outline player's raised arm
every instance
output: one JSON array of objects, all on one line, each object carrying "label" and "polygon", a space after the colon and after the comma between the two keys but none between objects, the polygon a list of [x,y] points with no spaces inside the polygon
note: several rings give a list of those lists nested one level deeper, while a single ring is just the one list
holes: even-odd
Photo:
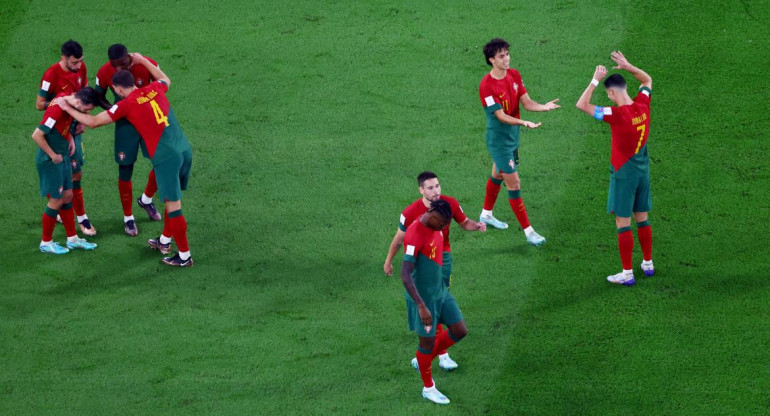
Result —
[{"label": "player's raised arm", "polygon": [[596,117],[595,113],[597,108],[598,107],[590,103],[593,94],[600,81],[606,76],[607,72],[606,67],[600,65],[597,66],[593,75],[593,78],[580,97],[576,104],[577,108],[589,115]]},{"label": "player's raised arm", "polygon": [[621,69],[629,71],[641,84],[642,87],[652,88],[652,80],[651,76],[644,71],[640,69],[629,63],[623,54],[619,51],[615,51],[611,53],[612,60],[618,64],[614,69]]},{"label": "player's raised arm", "polygon": [[151,75],[154,80],[164,82],[169,88],[171,82],[168,76],[157,66],[153,64],[142,55],[139,53],[132,53],[130,54],[132,62],[142,64],[147,68]]}]

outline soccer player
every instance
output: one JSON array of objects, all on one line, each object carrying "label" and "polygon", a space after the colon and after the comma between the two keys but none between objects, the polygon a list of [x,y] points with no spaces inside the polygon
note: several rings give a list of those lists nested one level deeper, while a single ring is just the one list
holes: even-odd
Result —
[{"label": "soccer player", "polygon": [[[144,157],[149,158],[147,149],[136,128],[124,119],[118,119],[115,124],[115,131],[114,156],[119,169],[119,175],[118,188],[124,216],[124,230],[127,235],[136,236],[139,232],[132,211],[133,192],[132,179],[133,170],[140,146]],[[155,79],[146,67],[133,61],[126,47],[121,44],[113,44],[108,49],[108,55],[109,61],[99,69],[95,80],[96,90],[101,96],[101,105],[106,109],[110,108],[105,96],[108,88],[112,91],[116,103],[122,98],[116,93],[112,83],[112,78],[118,70],[129,70],[134,78],[136,87],[141,88],[150,84]],[[161,217],[154,204],[152,199],[157,189],[155,170],[150,170],[148,180],[143,194],[137,199],[137,204],[146,211],[151,220],[160,221]],[[157,68],[158,63],[150,58],[144,58]]]},{"label": "soccer player", "polygon": [[136,128],[146,145],[156,176],[158,191],[165,202],[164,228],[160,237],[147,240],[150,247],[158,250],[163,254],[171,253],[171,239],[176,242],[179,252],[173,256],[162,258],[165,264],[182,267],[193,266],[193,261],[189,249],[186,220],[182,212],[181,198],[183,190],[187,188],[192,159],[192,149],[178,122],[166,96],[171,81],[158,67],[138,53],[130,54],[133,64],[145,66],[156,81],[141,88],[136,87],[135,80],[128,70],[119,71],[112,77],[112,88],[121,99],[109,109],[94,116],[80,113],[68,106],[62,107],[81,122],[91,128],[106,125],[125,118]]},{"label": "soccer player", "polygon": [[[448,226],[452,218],[452,209],[447,201],[439,199],[430,203],[429,209],[408,227],[404,237],[405,252],[402,264],[401,275],[406,292],[406,303],[409,328],[417,333],[419,340],[416,356],[411,363],[419,372],[424,386],[422,392],[423,397],[437,404],[448,404],[450,400],[436,388],[432,375],[432,362],[438,351],[445,350],[466,336],[467,330],[462,314],[454,298],[446,289],[442,276],[443,249],[444,239],[441,230]],[[440,322],[448,326],[448,330],[436,335],[436,327]]]},{"label": "soccer player", "polygon": [[599,120],[609,124],[611,128],[612,143],[609,191],[607,209],[608,213],[615,215],[620,256],[623,270],[617,274],[607,277],[608,282],[630,286],[635,284],[632,255],[634,241],[631,229],[631,214],[636,222],[638,239],[642,250],[643,258],[641,269],[647,277],[654,276],[654,266],[652,260],[652,234],[648,216],[651,206],[651,196],[648,148],[647,144],[650,128],[650,101],[652,78],[644,71],[629,63],[620,51],[611,52],[611,58],[617,65],[614,69],[626,70],[632,74],[641,85],[638,93],[633,100],[627,92],[627,83],[621,74],[613,74],[604,81],[606,93],[615,106],[605,107],[589,104],[594,92],[599,83],[607,74],[607,69],[601,65],[596,67],[592,81],[584,91],[576,104],[577,108]]},{"label": "soccer player", "polygon": [[[53,103],[49,100],[42,120],[32,134],[32,139],[38,146],[36,157],[36,165],[39,175],[41,196],[49,198],[42,219],[42,237],[39,248],[42,253],[65,254],[71,249],[93,250],[98,246],[78,237],[75,225],[75,218],[73,212],[72,169],[70,158],[75,152],[75,145],[71,131],[72,117],[61,108],[60,103],[67,103],[78,112],[86,112],[92,109],[96,101],[95,91],[88,86],[71,95],[59,94]],[[53,232],[55,228],[57,215],[61,217],[67,236],[66,248],[53,241]]]},{"label": "soccer player", "polygon": [[548,111],[559,108],[558,98],[543,105],[531,99],[518,71],[510,67],[509,45],[504,39],[494,38],[483,47],[486,63],[492,67],[491,71],[482,78],[479,87],[479,96],[487,117],[486,144],[493,161],[491,174],[487,181],[485,197],[480,221],[499,229],[506,229],[509,225],[493,217],[493,209],[503,181],[507,186],[509,203],[526,237],[528,243],[535,246],[543,245],[547,241],[532,228],[521,195],[521,184],[518,172],[519,158],[519,125],[534,129],[542,124],[521,119],[519,104],[529,111]]},{"label": "soccer player", "polygon": [[[69,40],[61,46],[61,59],[46,70],[41,80],[41,84],[36,101],[36,108],[42,112],[49,107],[51,101],[59,94],[72,94],[87,86],[87,70],[86,65],[83,61],[83,51],[81,45],[73,40]],[[76,123],[72,123],[71,128],[75,146],[75,153],[70,159],[72,171],[72,191],[73,195],[72,202],[79,227],[84,235],[92,236],[96,234],[96,230],[91,223],[85,211],[83,192],[81,183],[82,177],[82,167],[84,160],[81,135],[85,127]]]},{"label": "soccer player", "polygon": [[[430,171],[424,171],[417,176],[418,190],[422,197],[411,204],[402,211],[396,233],[392,241],[383,267],[386,275],[391,276],[393,271],[392,262],[396,253],[403,243],[406,231],[410,225],[427,211],[433,201],[444,200],[450,204],[453,219],[466,231],[486,231],[486,223],[476,222],[468,218],[455,198],[441,194],[441,187],[436,174]],[[442,280],[448,291],[452,278],[452,259],[449,238],[450,228],[449,224],[442,230],[443,240]],[[440,367],[449,371],[456,369],[459,365],[451,358],[445,349],[437,352]],[[436,330],[437,334],[443,332],[442,324],[438,324]]]}]

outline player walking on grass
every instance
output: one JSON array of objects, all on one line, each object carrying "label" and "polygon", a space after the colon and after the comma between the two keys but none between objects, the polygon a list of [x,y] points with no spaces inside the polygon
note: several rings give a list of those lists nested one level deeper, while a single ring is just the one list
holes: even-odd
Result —
[{"label": "player walking on grass", "polygon": [[[81,45],[72,39],[61,45],[61,60],[48,68],[43,75],[36,100],[36,108],[41,111],[46,110],[54,98],[61,94],[72,94],[87,86],[87,70],[86,65],[83,61],[83,51]],[[72,123],[71,130],[75,147],[75,153],[69,158],[72,171],[72,202],[79,227],[85,235],[92,236],[96,234],[96,230],[91,223],[85,211],[83,192],[81,183],[82,177],[82,166],[84,162],[84,157],[82,145],[82,134],[85,127],[77,123]]]},{"label": "player walking on grass", "polygon": [[484,46],[485,61],[492,67],[490,72],[482,78],[479,88],[480,99],[487,117],[486,144],[493,161],[491,174],[487,181],[485,197],[480,221],[498,229],[506,229],[509,225],[493,217],[493,209],[503,181],[507,186],[509,203],[526,237],[528,243],[537,246],[542,245],[546,240],[533,229],[529,221],[526,209],[521,197],[521,183],[518,172],[519,158],[519,126],[535,129],[542,124],[520,119],[520,103],[526,110],[541,112],[559,108],[558,98],[543,105],[531,99],[518,71],[510,67],[509,45],[504,39],[494,38]]},{"label": "player walking on grass", "polygon": [[577,108],[599,120],[607,123],[611,126],[612,145],[609,189],[607,211],[615,216],[621,261],[623,270],[617,274],[606,277],[609,282],[629,286],[635,284],[632,255],[634,243],[631,227],[631,218],[632,212],[637,226],[637,235],[643,254],[642,270],[646,276],[654,276],[654,269],[652,258],[652,234],[648,216],[651,204],[649,161],[647,141],[650,129],[650,101],[652,78],[644,71],[630,64],[621,52],[612,52],[611,57],[618,65],[613,68],[629,71],[641,84],[638,95],[632,100],[627,92],[625,78],[619,74],[613,74],[606,79],[604,84],[608,97],[617,106],[603,107],[589,104],[598,83],[607,75],[607,69],[603,66],[597,66],[590,84],[584,91],[576,104]]},{"label": "player walking on grass", "polygon": [[[36,156],[36,167],[39,175],[41,196],[48,198],[42,221],[42,238],[39,246],[41,253],[64,254],[71,249],[93,250],[98,246],[78,237],[75,224],[75,217],[73,213],[73,177],[70,159],[77,151],[71,131],[73,119],[58,103],[67,103],[78,112],[86,112],[92,109],[96,101],[96,94],[92,88],[86,87],[73,94],[59,94],[54,102],[48,101],[42,121],[32,134],[32,139],[39,147]],[[53,241],[53,232],[55,228],[57,215],[61,217],[67,236],[66,248]]]},{"label": "player walking on grass", "polygon": [[[419,193],[423,196],[415,201],[402,211],[396,233],[392,241],[383,267],[386,275],[391,276],[393,271],[392,262],[398,250],[402,245],[407,228],[415,221],[419,219],[429,208],[432,202],[440,199],[449,203],[452,211],[452,218],[466,231],[486,231],[486,224],[473,221],[467,217],[456,199],[441,194],[441,187],[436,174],[427,170],[419,174],[417,178]],[[450,227],[448,223],[443,230],[442,280],[448,291],[452,280],[452,259],[449,238]],[[451,358],[445,349],[437,352],[440,367],[449,371],[456,369],[459,365]],[[437,336],[444,331],[443,325],[439,324],[435,327]]]},{"label": "player walking on grass", "polygon": [[[115,122],[115,133],[114,154],[119,170],[118,189],[123,210],[124,230],[127,235],[136,236],[139,232],[132,211],[133,192],[132,179],[133,170],[140,146],[144,156],[149,159],[149,153],[136,128],[127,119],[120,119]],[[145,66],[132,61],[127,49],[123,44],[113,44],[108,49],[108,55],[109,61],[98,70],[95,81],[97,93],[101,95],[101,105],[106,109],[110,108],[105,96],[108,89],[112,90],[114,99],[116,103],[122,99],[113,88],[112,78],[117,71],[128,70],[134,78],[136,87],[141,88],[156,80]],[[161,217],[154,204],[152,199],[157,189],[155,171],[151,169],[144,192],[137,200],[137,204],[147,212],[150,219],[156,221],[160,221]],[[144,58],[158,68],[157,62],[149,58]]]},{"label": "player walking on grass", "polygon": [[158,67],[138,53],[129,54],[135,65],[143,65],[157,81],[141,88],[136,87],[135,80],[128,70],[119,71],[112,77],[112,88],[121,99],[109,109],[94,116],[79,113],[70,107],[63,108],[85,125],[92,128],[106,125],[125,118],[136,128],[145,143],[156,174],[158,191],[165,202],[164,228],[160,237],[147,240],[150,247],[158,250],[163,254],[169,254],[172,250],[170,245],[172,238],[176,242],[179,252],[173,256],[163,258],[163,262],[168,265],[184,267],[193,265],[187,237],[187,224],[182,211],[181,201],[182,191],[187,188],[192,160],[192,149],[178,122],[166,96],[171,81]]},{"label": "player walking on grass", "polygon": [[[406,293],[406,305],[409,328],[417,333],[419,340],[416,356],[411,363],[419,372],[424,385],[422,393],[423,397],[437,404],[449,404],[449,399],[437,390],[432,375],[432,362],[438,352],[445,350],[466,336],[467,330],[462,314],[455,300],[444,284],[442,274],[444,239],[441,230],[448,226],[452,218],[452,209],[449,202],[439,199],[432,202],[426,212],[408,227],[404,236],[405,253],[403,258],[401,274]],[[436,334],[436,328],[441,323],[447,325],[449,330]]]}]

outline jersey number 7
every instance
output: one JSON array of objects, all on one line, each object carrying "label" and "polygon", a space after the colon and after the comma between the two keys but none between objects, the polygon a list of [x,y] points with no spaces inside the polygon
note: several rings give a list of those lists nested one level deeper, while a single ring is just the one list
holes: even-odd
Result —
[{"label": "jersey number 7", "polygon": [[636,130],[641,132],[639,140],[635,153],[636,154],[638,153],[642,144],[642,142],[644,138],[646,129],[646,125],[642,124],[638,126]]},{"label": "jersey number 7", "polygon": [[169,126],[168,117],[165,115],[157,102],[151,99],[150,103],[154,113],[156,120],[158,124],[164,124],[168,127]]}]

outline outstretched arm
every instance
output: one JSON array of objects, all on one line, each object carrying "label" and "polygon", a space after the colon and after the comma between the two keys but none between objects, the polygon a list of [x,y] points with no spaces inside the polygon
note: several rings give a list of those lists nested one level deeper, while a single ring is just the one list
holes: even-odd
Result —
[{"label": "outstretched arm", "polygon": [[467,219],[462,223],[460,225],[464,230],[469,231],[478,231],[485,232],[487,228],[485,223],[481,222],[477,222],[469,218],[465,218]]},{"label": "outstretched arm", "polygon": [[83,113],[74,108],[65,100],[61,100],[58,104],[64,110],[71,115],[74,119],[90,128],[94,128],[113,123],[112,119],[106,111],[101,112],[95,116]]},{"label": "outstretched arm", "polygon": [[548,102],[545,104],[541,104],[531,99],[528,93],[526,93],[520,98],[520,102],[525,109],[529,111],[535,112],[539,112],[548,111],[556,109],[561,107],[556,103],[560,100],[558,98]]},{"label": "outstretched arm", "polygon": [[153,64],[142,55],[139,53],[132,53],[130,54],[132,61],[136,64],[141,64],[145,66],[151,74],[152,78],[158,81],[163,81],[166,85],[170,87],[171,82],[168,76],[158,67]]},{"label": "outstretched arm", "polygon": [[501,108],[493,113],[499,121],[504,124],[513,125],[521,125],[525,127],[531,128],[535,128],[539,127],[542,123],[535,123],[515,118],[506,114]]},{"label": "outstretched arm", "polygon": [[646,87],[651,89],[652,85],[652,80],[651,76],[644,71],[640,69],[629,63],[623,54],[619,51],[613,51],[611,55],[612,60],[616,62],[617,66],[613,69],[620,69],[629,71],[641,84],[642,87]]},{"label": "outstretched arm", "polygon": [[607,70],[604,66],[600,65],[596,67],[596,68],[591,82],[584,91],[577,102],[576,107],[589,115],[594,116],[596,106],[590,103],[593,94],[600,81],[606,76]]}]

